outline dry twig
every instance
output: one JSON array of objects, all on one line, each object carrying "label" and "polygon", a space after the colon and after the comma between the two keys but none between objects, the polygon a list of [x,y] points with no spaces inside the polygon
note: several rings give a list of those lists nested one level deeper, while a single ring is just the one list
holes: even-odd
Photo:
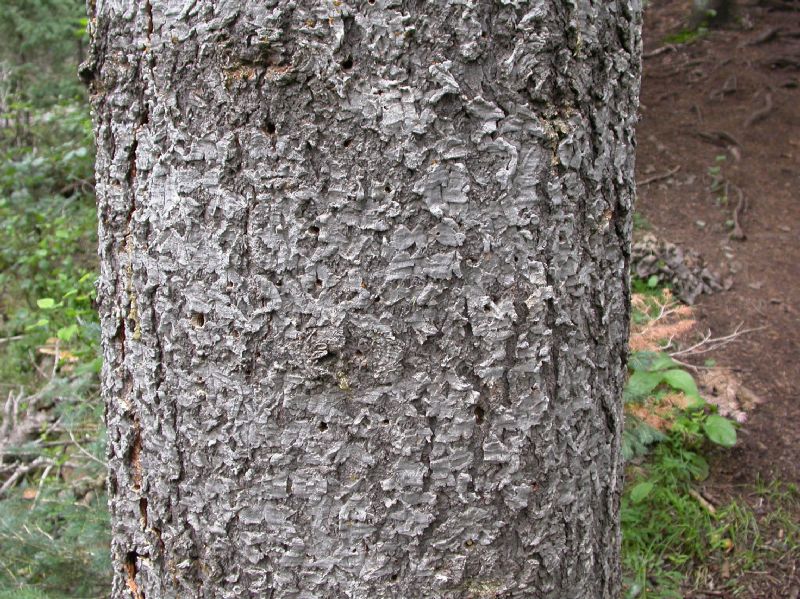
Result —
[{"label": "dry twig", "polygon": [[714,506],[697,491],[690,488],[688,491],[689,495],[693,497],[702,507],[712,515],[716,514],[716,510]]},{"label": "dry twig", "polygon": [[649,52],[644,53],[642,56],[643,59],[651,58],[670,51],[676,51],[677,47],[673,44],[668,44]]},{"label": "dry twig", "polygon": [[51,459],[40,456],[28,464],[19,464],[14,471],[3,484],[0,488],[0,498],[4,496],[16,483],[19,479],[30,472],[44,466],[55,464]]},{"label": "dry twig", "polygon": [[679,165],[669,171],[661,174],[652,176],[641,181],[637,181],[637,186],[645,186],[658,181],[669,178],[675,174],[680,170],[681,166]]},{"label": "dry twig", "polygon": [[106,468],[109,467],[107,463],[99,459],[93,455],[80,445],[75,438],[73,434],[72,430],[67,429],[67,431],[71,440],[78,450],[90,459]]},{"label": "dry twig", "polygon": [[742,335],[764,329],[766,327],[760,327],[742,330],[741,328],[743,323],[739,323],[733,333],[726,336],[714,338],[711,335],[710,331],[698,342],[687,348],[670,352],[670,356],[674,358],[680,356],[690,356],[702,354],[717,350],[727,345]]}]

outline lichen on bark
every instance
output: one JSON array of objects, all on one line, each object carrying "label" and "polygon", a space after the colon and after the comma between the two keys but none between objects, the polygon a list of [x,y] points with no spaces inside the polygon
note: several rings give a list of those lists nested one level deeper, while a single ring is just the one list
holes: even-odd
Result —
[{"label": "lichen on bark", "polygon": [[98,0],[92,13],[93,59],[81,72],[91,81],[96,130],[101,269],[99,288],[104,351],[116,597],[354,597],[583,597],[615,599],[619,591],[620,395],[624,375],[634,134],[639,81],[641,6],[635,1],[465,0],[429,3],[396,0],[239,2]]}]

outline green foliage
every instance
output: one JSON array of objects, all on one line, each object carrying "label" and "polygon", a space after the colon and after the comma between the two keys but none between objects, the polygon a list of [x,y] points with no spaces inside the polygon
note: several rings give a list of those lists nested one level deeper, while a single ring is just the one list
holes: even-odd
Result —
[{"label": "green foliage", "polygon": [[731,422],[727,419],[717,415],[709,415],[703,424],[703,429],[707,437],[714,443],[727,447],[732,447],[736,442],[736,430]]},{"label": "green foliage", "polygon": [[1,392],[20,398],[16,416],[24,428],[29,406],[38,418],[19,446],[5,450],[2,483],[15,468],[38,462],[41,466],[27,470],[0,500],[0,598],[106,597],[110,576],[109,542],[110,530],[104,490],[105,468],[102,462],[105,440],[98,390],[99,352],[99,327],[94,305],[96,270],[96,216],[93,186],[93,157],[90,120],[75,73],[83,7],[82,3],[45,0],[14,0],[0,4],[0,74],[6,77],[0,85],[0,245],[0,381]]},{"label": "green foliage", "polygon": [[[0,347],[4,359],[0,365],[0,376],[5,382],[25,384],[36,369],[29,355],[37,352],[51,338],[59,339],[61,348],[77,358],[96,358],[98,331],[93,307],[96,235],[96,221],[92,183],[93,155],[91,151],[91,129],[86,107],[79,105],[63,105],[42,111],[36,124],[29,130],[32,145],[18,146],[8,143],[0,153],[0,233],[4,241],[0,248],[0,329],[3,337],[21,337],[21,340]],[[0,131],[0,135],[11,135],[5,131]]]},{"label": "green foliage", "polygon": [[[629,361],[630,375],[623,394],[624,402],[631,404],[640,404],[648,402],[658,407],[665,393],[679,391],[687,398],[684,409],[674,408],[668,413],[661,410],[658,417],[670,426],[670,430],[681,434],[685,443],[697,444],[705,438],[714,443],[727,447],[733,446],[736,441],[736,430],[730,421],[713,413],[713,408],[707,405],[700,395],[693,377],[683,369],[674,367],[679,365],[666,354],[661,352],[634,352]],[[623,456],[627,459],[646,453],[648,445],[665,439],[664,432],[655,430],[643,422],[629,415],[627,419],[622,444]]]},{"label": "green foliage", "polygon": [[81,61],[86,37],[85,3],[79,0],[3,0],[0,4],[0,112],[15,108],[34,108],[49,105],[61,99],[76,99],[82,97],[84,93],[76,74],[77,63]]},{"label": "green foliage", "polygon": [[[40,597],[50,599],[73,597],[102,597],[107,595],[110,564],[108,550],[110,530],[106,508],[106,497],[103,491],[104,473],[90,477],[85,476],[69,484],[57,483],[54,478],[47,480],[34,500],[23,497],[24,489],[17,490],[13,496],[0,501],[0,587],[5,590],[1,597]],[[27,487],[34,493],[35,488]]]}]

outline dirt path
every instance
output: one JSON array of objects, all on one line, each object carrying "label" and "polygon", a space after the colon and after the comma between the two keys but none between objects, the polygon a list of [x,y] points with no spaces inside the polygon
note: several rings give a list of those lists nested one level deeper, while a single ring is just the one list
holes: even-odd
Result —
[{"label": "dirt path", "polygon": [[[707,358],[737,370],[744,384],[764,400],[742,429],[738,446],[717,456],[713,483],[720,494],[736,495],[742,484],[761,479],[800,483],[800,233],[800,10],[771,11],[753,5],[741,8],[739,24],[687,44],[665,49],[665,39],[682,29],[691,1],[655,0],[646,8],[645,62],[640,125],[638,131],[637,180],[642,181],[674,170],[675,174],[640,187],[638,210],[659,237],[700,253],[731,287],[726,291],[698,297],[699,326],[717,336],[730,334],[738,325],[755,330]],[[770,584],[752,583],[752,597],[788,597],[800,587],[800,564],[794,564],[791,571],[769,572]]]},{"label": "dirt path", "polygon": [[[740,445],[719,464],[737,482],[776,478],[789,482],[800,482],[800,280],[800,11],[770,12],[752,7],[742,9],[742,18],[750,27],[715,32],[696,42],[646,58],[642,94],[642,118],[638,132],[637,177],[640,181],[680,167],[675,175],[640,188],[638,209],[660,237],[700,252],[712,268],[734,284],[728,291],[698,298],[701,326],[720,336],[732,332],[738,324],[757,329],[712,356],[719,364],[738,368],[744,383],[764,400],[742,431]],[[683,1],[657,1],[647,9],[645,53],[664,47],[664,37],[680,29],[690,3]],[[747,207],[736,215],[746,240],[731,239],[731,221],[741,198]]]}]

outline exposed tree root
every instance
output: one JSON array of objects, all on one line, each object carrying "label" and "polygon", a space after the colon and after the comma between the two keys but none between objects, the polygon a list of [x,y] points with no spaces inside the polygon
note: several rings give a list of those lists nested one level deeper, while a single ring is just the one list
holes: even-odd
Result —
[{"label": "exposed tree root", "polygon": [[740,188],[735,186],[737,192],[739,197],[737,204],[733,212],[733,217],[734,227],[729,236],[732,240],[742,241],[746,240],[746,235],[741,225],[741,219],[745,210],[747,209],[747,203],[745,195]]},{"label": "exposed tree root", "polygon": [[773,109],[772,93],[771,90],[766,92],[764,105],[763,107],[753,112],[744,123],[742,127],[747,128],[764,119],[771,113]]}]

